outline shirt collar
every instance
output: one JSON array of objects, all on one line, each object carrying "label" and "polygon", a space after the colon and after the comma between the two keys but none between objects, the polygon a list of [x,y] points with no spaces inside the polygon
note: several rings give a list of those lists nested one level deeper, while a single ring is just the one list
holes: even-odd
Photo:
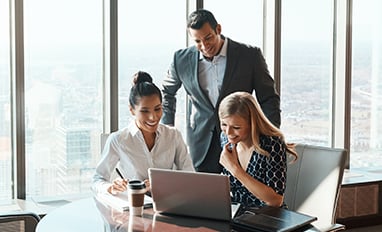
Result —
[{"label": "shirt collar", "polygon": [[129,128],[130,133],[134,136],[136,136],[140,131],[135,122],[135,120],[132,120],[129,124],[128,128]]},{"label": "shirt collar", "polygon": [[[224,42],[222,47],[219,53],[220,54],[218,54],[215,56],[214,57],[222,56],[226,57],[227,53],[228,39],[222,36],[220,37],[225,40],[224,41]],[[205,58],[201,52],[199,52],[199,60],[204,60],[202,59],[208,60],[206,59]]]},{"label": "shirt collar", "polygon": [[[137,126],[135,120],[132,120],[129,124],[128,128],[129,128],[130,133],[134,136],[137,136],[139,134],[143,135],[139,128]],[[156,132],[156,136],[158,137],[160,135],[161,127],[159,124],[157,131]]]}]

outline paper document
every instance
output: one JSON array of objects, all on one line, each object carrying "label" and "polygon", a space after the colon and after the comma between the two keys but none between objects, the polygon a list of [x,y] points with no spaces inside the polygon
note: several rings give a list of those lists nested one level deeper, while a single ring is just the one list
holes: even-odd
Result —
[{"label": "paper document", "polygon": [[[99,194],[98,193],[97,197],[101,202],[106,204],[120,211],[125,211],[129,209],[129,204],[127,192],[123,192],[116,195],[113,195],[109,193]],[[144,208],[147,208],[152,207],[152,198],[149,196],[145,195],[144,200]]]}]

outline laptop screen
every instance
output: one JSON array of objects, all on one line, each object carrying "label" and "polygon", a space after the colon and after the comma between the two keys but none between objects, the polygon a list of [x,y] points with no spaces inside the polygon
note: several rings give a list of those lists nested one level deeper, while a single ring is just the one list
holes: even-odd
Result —
[{"label": "laptop screen", "polygon": [[151,187],[151,194],[153,202],[154,211],[162,213],[205,218],[221,220],[232,220],[232,213],[230,193],[230,188],[228,176],[217,174],[163,169],[151,168],[149,170],[149,175]]}]

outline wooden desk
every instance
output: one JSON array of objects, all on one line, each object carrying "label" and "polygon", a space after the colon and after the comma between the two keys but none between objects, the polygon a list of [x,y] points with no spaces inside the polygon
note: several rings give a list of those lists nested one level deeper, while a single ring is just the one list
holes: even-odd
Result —
[{"label": "wooden desk", "polygon": [[[39,223],[36,230],[38,232],[63,232],[90,231],[95,232],[108,231],[119,232],[126,231],[164,231],[169,232],[174,231],[199,231],[203,232],[220,231],[238,231],[232,229],[229,222],[220,221],[177,216],[167,216],[154,213],[152,209],[145,209],[142,217],[130,216],[128,211],[120,212],[105,205],[94,198],[85,199],[73,202],[52,211],[43,218]],[[307,231],[319,231],[312,228]]]}]

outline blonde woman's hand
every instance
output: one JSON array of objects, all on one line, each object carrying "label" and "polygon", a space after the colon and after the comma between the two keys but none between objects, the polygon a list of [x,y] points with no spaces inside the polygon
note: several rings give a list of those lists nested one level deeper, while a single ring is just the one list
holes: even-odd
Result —
[{"label": "blonde woman's hand", "polygon": [[236,146],[237,145],[228,143],[223,147],[223,149],[221,153],[219,162],[222,165],[230,172],[234,175],[235,175],[237,169],[242,167],[240,165],[240,164],[238,160],[238,156]]}]

